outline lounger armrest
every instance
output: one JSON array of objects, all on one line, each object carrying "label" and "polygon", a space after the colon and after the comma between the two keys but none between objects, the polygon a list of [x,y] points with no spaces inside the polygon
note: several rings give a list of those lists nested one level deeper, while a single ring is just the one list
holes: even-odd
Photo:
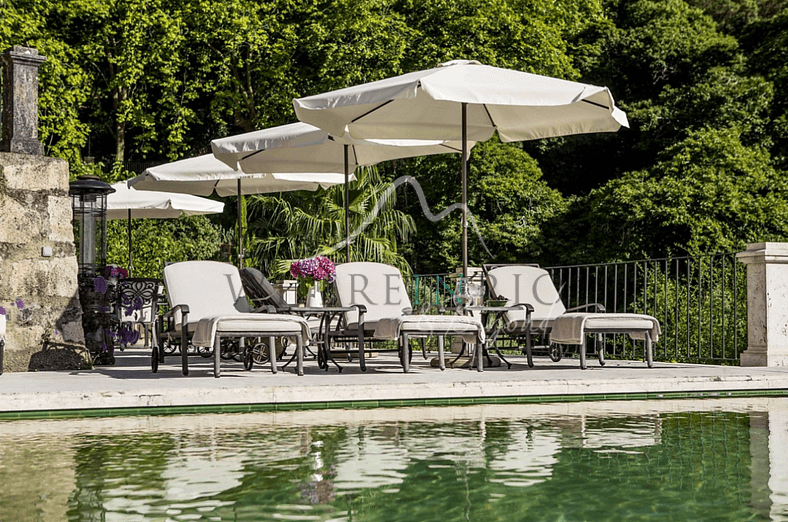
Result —
[{"label": "lounger armrest", "polygon": [[364,315],[367,311],[366,306],[361,304],[352,304],[349,308],[356,308],[358,312],[358,326],[361,331],[363,331],[364,323]]},{"label": "lounger armrest", "polygon": [[277,311],[275,307],[271,305],[260,305],[262,306],[258,306],[252,311],[255,313],[264,313],[275,314]]},{"label": "lounger armrest", "polygon": [[[188,315],[190,310],[188,305],[184,304],[173,305],[164,317],[174,317],[175,312],[179,310],[182,315],[181,322],[181,329],[182,341],[188,337],[188,330],[187,326],[188,322]],[[177,328],[177,325],[174,327]]]},{"label": "lounger armrest", "polygon": [[605,306],[600,303],[589,303],[589,304],[577,306],[575,307],[569,308],[565,311],[570,312],[593,309],[594,312],[606,312]]},{"label": "lounger armrest", "polygon": [[190,310],[188,305],[184,304],[180,304],[172,307],[164,314],[161,317],[164,319],[173,319],[176,312],[180,311],[184,316],[188,314]]},{"label": "lounger armrest", "polygon": [[529,315],[535,311],[534,307],[529,303],[517,303],[508,308],[520,308],[525,310]]}]

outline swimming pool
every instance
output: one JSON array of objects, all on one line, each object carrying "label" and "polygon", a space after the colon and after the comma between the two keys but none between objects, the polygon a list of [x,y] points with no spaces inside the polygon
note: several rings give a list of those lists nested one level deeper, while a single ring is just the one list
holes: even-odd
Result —
[{"label": "swimming pool", "polygon": [[0,422],[0,520],[142,521],[157,520],[451,521],[706,520],[788,520],[788,398],[642,401],[320,411]]}]

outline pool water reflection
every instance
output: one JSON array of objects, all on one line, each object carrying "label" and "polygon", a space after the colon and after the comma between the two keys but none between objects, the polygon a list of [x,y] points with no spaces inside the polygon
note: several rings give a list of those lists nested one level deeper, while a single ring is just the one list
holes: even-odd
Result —
[{"label": "pool water reflection", "polygon": [[104,520],[108,521],[189,520],[449,521],[590,520],[788,520],[788,399],[735,399],[390,409],[36,421],[0,422],[0,520]]}]

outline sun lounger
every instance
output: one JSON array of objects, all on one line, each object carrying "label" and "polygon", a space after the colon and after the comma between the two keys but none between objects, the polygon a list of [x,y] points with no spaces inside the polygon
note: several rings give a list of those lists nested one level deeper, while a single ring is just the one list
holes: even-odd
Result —
[{"label": "sun lounger", "polygon": [[[290,315],[253,313],[252,308],[244,293],[238,269],[232,265],[211,261],[187,261],[166,266],[164,270],[164,284],[171,309],[165,318],[171,318],[176,326],[173,331],[163,332],[161,327],[157,329],[162,336],[180,338],[183,371],[184,375],[188,375],[188,341],[197,348],[212,349],[214,358],[214,375],[219,378],[222,339],[269,338],[270,346],[275,337],[284,336],[296,341],[297,375],[303,375],[303,348],[310,338],[309,326],[304,319]],[[245,368],[250,370],[253,364],[251,347],[245,346],[242,355]],[[157,371],[158,361],[157,347],[154,346],[152,361],[153,372]],[[277,370],[276,357],[271,357],[271,369],[274,374]]]},{"label": "sun lounger", "polygon": [[338,329],[329,332],[327,343],[358,341],[360,369],[365,370],[365,344],[374,341],[397,341],[400,360],[405,372],[409,371],[410,358],[409,337],[438,336],[439,367],[444,370],[443,342],[446,335],[462,336],[466,342],[476,344],[477,370],[483,371],[481,346],[485,343],[485,331],[481,322],[476,318],[468,316],[412,314],[412,306],[400,272],[396,267],[379,263],[358,262],[341,264],[336,267],[335,287],[340,306],[352,308],[344,314],[343,322]]},{"label": "sun lounger", "polygon": [[[644,340],[647,364],[650,368],[653,362],[652,343],[657,342],[660,331],[659,321],[652,316],[626,313],[604,313],[604,307],[596,303],[567,310],[564,305],[547,271],[534,265],[499,265],[484,267],[487,284],[493,298],[505,300],[507,305],[530,304],[533,308],[529,318],[525,311],[513,310],[501,315],[505,324],[501,330],[507,335],[526,337],[527,348],[530,352],[531,333],[548,337],[548,346],[564,344],[580,345],[580,367],[586,369],[586,337],[590,334],[627,334],[633,339]],[[597,350],[600,364],[604,366],[604,346],[600,343]],[[550,356],[555,360],[560,359],[560,351]],[[533,365],[529,353],[529,366]],[[577,312],[581,309],[595,311]]]}]

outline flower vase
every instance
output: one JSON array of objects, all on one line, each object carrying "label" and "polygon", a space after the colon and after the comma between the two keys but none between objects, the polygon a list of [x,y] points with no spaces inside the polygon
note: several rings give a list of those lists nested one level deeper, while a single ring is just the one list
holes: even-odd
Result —
[{"label": "flower vase", "polygon": [[314,285],[309,288],[309,291],[307,295],[306,304],[307,307],[322,307],[323,305],[322,295],[318,285]]}]

